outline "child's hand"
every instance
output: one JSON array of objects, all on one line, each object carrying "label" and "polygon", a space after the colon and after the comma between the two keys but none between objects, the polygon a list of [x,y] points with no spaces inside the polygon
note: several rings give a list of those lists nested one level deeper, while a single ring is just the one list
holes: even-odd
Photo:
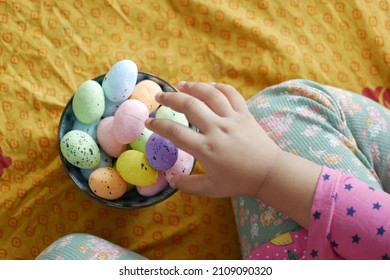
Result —
[{"label": "child's hand", "polygon": [[187,193],[192,194],[211,197],[225,197],[237,195],[252,195],[256,196],[274,162],[279,155],[281,150],[267,135],[250,113],[242,96],[231,86],[220,84],[213,84],[183,82],[178,85],[181,92],[163,93],[155,97],[160,104],[170,107],[174,110],[185,114],[189,121],[199,129],[199,133],[189,128],[168,120],[150,119],[146,122],[148,128],[173,142],[178,147],[193,155],[203,166],[206,174],[196,175],[176,175],[170,183],[175,187]]}]

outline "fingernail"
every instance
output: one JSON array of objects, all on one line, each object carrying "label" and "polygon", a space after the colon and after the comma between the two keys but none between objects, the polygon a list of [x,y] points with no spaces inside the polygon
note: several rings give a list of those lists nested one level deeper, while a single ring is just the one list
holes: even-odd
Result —
[{"label": "fingernail", "polygon": [[210,85],[214,86],[218,83],[215,82],[211,82]]},{"label": "fingernail", "polygon": [[149,118],[145,120],[145,126],[149,126],[149,125],[151,122],[153,118]]},{"label": "fingernail", "polygon": [[178,89],[180,90],[184,88],[186,84],[186,81],[180,81],[178,84]]},{"label": "fingernail", "polygon": [[176,189],[176,186],[174,182],[170,181],[169,184],[169,185],[172,189]]},{"label": "fingernail", "polygon": [[163,93],[162,92],[158,92],[155,94],[155,98],[156,100],[160,99],[160,98]]}]

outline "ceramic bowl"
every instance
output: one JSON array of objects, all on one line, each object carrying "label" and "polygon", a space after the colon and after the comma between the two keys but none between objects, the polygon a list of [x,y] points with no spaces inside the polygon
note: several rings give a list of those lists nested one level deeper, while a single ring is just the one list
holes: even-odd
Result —
[{"label": "ceramic bowl", "polygon": [[[135,188],[129,189],[121,198],[114,200],[108,200],[95,195],[89,187],[88,182],[82,175],[79,168],[69,163],[61,153],[60,147],[58,145],[58,149],[60,152],[60,157],[63,165],[66,171],[75,184],[84,192],[89,196],[98,201],[106,205],[118,208],[124,208],[131,209],[142,208],[154,205],[165,200],[174,194],[177,190],[172,188],[168,185],[160,192],[152,196],[143,196],[139,194]],[[67,104],[60,119],[58,135],[58,144],[62,138],[68,131],[72,130],[73,125],[76,118],[73,112],[72,105],[73,96]],[[148,79],[153,81],[160,85],[163,92],[168,92],[177,91],[177,89],[164,80],[152,74],[144,72],[138,72],[137,83],[143,80]],[[102,84],[105,74],[94,79],[97,83]],[[195,129],[191,124],[191,128]]]}]

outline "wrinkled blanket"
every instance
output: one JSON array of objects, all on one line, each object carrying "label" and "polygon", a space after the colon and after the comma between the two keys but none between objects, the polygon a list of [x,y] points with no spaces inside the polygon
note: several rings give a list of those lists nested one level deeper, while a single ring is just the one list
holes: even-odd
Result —
[{"label": "wrinkled blanket", "polygon": [[180,80],[228,83],[235,86],[247,99],[265,87],[290,79],[303,78],[344,88],[370,97],[386,106],[390,106],[390,5],[389,1],[370,0],[338,1],[259,0],[253,1],[225,0],[167,0],[43,1],[0,0],[0,230],[0,259],[33,259],[52,242],[67,234],[75,232],[90,233],[137,252],[151,259],[241,259],[241,254],[235,222],[229,198],[214,199],[192,196],[179,192],[163,202],[151,207],[134,210],[117,209],[97,203],[76,187],[63,168],[59,156],[57,138],[58,124],[63,108],[81,83],[107,72],[114,63],[122,59],[130,59],[137,63],[140,70],[158,75],[175,86]]}]

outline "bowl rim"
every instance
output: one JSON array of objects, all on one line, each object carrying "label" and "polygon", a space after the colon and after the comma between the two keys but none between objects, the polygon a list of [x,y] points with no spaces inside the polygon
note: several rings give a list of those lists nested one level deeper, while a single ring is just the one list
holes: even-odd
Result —
[{"label": "bowl rim", "polygon": [[[67,161],[61,152],[60,144],[62,138],[70,129],[66,130],[65,125],[66,118],[69,118],[73,113],[74,121],[75,117],[72,108],[71,109],[74,95],[69,99],[62,112],[59,123],[57,141],[58,139],[58,149],[60,158],[64,169],[73,182],[80,189],[91,198],[101,203],[115,208],[130,209],[137,209],[152,206],[161,202],[167,199],[177,192],[177,189],[169,187],[169,184],[161,191],[155,195],[151,196],[143,196],[139,194],[135,187],[127,190],[125,194],[119,198],[114,200],[110,200],[102,198],[93,193],[88,185],[88,181],[82,176],[80,171],[78,171],[77,177],[74,171],[80,168],[74,166]],[[148,79],[158,83],[160,87],[163,83],[164,88],[169,88],[173,91],[178,91],[175,87],[165,80],[153,74],[146,72],[138,71],[136,84],[143,80]],[[102,85],[102,83],[106,74],[102,74],[92,79]],[[194,160],[191,173],[195,166],[196,160],[194,157]],[[197,128],[191,124],[189,125],[192,129],[197,130]],[[125,199],[131,199],[128,201]],[[129,204],[123,203],[128,202]]]}]

